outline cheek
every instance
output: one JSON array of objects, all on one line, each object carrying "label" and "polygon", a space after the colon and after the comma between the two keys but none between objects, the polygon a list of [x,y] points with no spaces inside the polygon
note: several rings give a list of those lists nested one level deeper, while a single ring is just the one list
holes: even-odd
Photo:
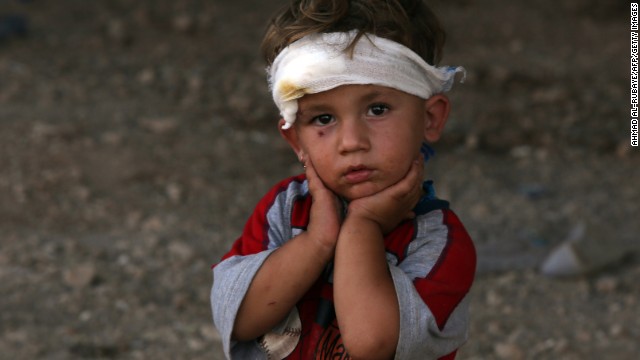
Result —
[{"label": "cheek", "polygon": [[335,162],[328,152],[321,148],[315,148],[309,153],[309,157],[313,164],[316,171],[320,177],[324,180],[326,180],[332,172]]}]

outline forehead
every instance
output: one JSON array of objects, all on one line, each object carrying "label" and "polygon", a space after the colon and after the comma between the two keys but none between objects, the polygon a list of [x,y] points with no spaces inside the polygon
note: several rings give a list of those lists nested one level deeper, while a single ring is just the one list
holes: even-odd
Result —
[{"label": "forehead", "polygon": [[369,85],[355,84],[349,84],[347,85],[342,85],[332,89],[312,94],[307,94],[298,100],[301,109],[310,106],[323,103],[348,103],[364,101],[372,101],[378,99],[383,99],[389,101],[397,99],[409,99],[414,98],[420,100],[415,96],[393,88],[385,86],[368,84]]}]

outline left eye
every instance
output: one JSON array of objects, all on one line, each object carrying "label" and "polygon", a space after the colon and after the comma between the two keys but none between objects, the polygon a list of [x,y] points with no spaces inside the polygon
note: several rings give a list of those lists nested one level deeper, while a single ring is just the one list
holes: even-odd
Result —
[{"label": "left eye", "polygon": [[379,116],[383,115],[389,110],[388,106],[387,106],[383,104],[377,104],[375,105],[374,105],[369,108],[368,115],[373,116]]}]

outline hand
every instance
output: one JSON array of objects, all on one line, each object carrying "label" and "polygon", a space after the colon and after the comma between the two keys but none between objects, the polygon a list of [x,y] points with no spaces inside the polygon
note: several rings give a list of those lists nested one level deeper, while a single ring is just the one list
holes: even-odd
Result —
[{"label": "hand", "polygon": [[412,164],[406,175],[396,183],[377,193],[366,197],[354,200],[349,204],[348,217],[360,217],[375,222],[380,228],[383,234],[387,234],[397,226],[401,221],[416,217],[412,210],[416,205],[422,195],[423,191],[422,186],[424,169],[422,155],[420,155]]},{"label": "hand", "polygon": [[335,193],[328,189],[318,175],[310,159],[304,157],[303,162],[305,166],[309,189],[313,200],[310,212],[310,221],[307,230],[309,236],[331,252],[331,258],[334,251],[341,225],[342,217],[342,205]]}]

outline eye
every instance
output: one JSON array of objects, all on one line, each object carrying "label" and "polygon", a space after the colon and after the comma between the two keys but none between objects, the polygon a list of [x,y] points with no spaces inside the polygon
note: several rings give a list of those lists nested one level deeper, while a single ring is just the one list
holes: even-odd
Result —
[{"label": "eye", "polygon": [[381,116],[385,114],[389,109],[388,105],[382,104],[373,104],[375,105],[370,106],[368,113],[369,116]]},{"label": "eye", "polygon": [[315,125],[325,126],[333,122],[335,118],[331,115],[327,114],[323,114],[314,117],[311,119],[311,123]]}]

